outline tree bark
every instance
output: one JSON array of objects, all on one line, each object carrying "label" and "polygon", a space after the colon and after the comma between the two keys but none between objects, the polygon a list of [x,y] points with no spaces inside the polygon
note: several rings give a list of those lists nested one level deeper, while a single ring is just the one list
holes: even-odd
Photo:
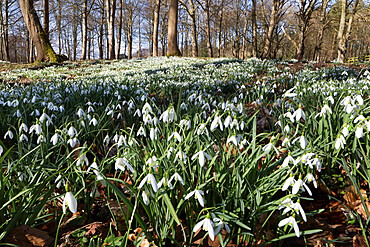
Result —
[{"label": "tree bark", "polygon": [[[8,0],[5,0],[4,3],[4,19],[0,21],[3,25],[3,43],[2,41],[3,49],[3,57],[5,61],[10,61],[9,50],[9,38],[8,34],[9,26],[8,28],[9,16],[9,4]],[[0,13],[0,14],[2,18],[2,13]]]},{"label": "tree bark", "polygon": [[256,8],[257,0],[252,0],[252,14],[251,12],[252,18],[252,55],[253,57],[257,57],[257,23],[256,12]]},{"label": "tree bark", "polygon": [[264,59],[268,56],[270,52],[273,35],[274,29],[276,28],[277,22],[277,18],[280,6],[280,0],[273,0],[272,10],[271,11],[270,20],[268,28],[266,35],[265,42],[262,55],[261,57]]},{"label": "tree bark", "polygon": [[154,58],[155,57],[159,56],[158,51],[158,36],[160,13],[160,8],[161,0],[156,0],[155,3],[154,17],[153,24],[153,52],[152,50]]},{"label": "tree bark", "polygon": [[169,0],[168,24],[168,55],[173,56],[179,56],[181,55],[180,51],[178,47],[177,32],[178,12],[178,0]]},{"label": "tree bark", "polygon": [[88,28],[87,21],[88,15],[87,8],[88,0],[83,0],[83,5],[82,18],[83,22],[82,39],[82,49],[81,60],[85,60],[86,59],[87,47],[87,34]]},{"label": "tree bark", "polygon": [[320,23],[320,27],[318,31],[317,37],[317,41],[314,50],[314,60],[316,61],[320,61],[321,57],[321,50],[323,42],[323,36],[326,25],[327,8],[329,0],[324,0],[322,1],[321,10]]},{"label": "tree bark", "polygon": [[65,57],[57,55],[53,49],[49,40],[48,36],[46,36],[44,31],[41,25],[35,9],[33,4],[33,0],[19,0],[20,8],[26,24],[27,28],[36,47],[37,53],[37,61],[44,61],[49,60],[52,62],[59,62],[65,58]]},{"label": "tree bark", "polygon": [[104,53],[103,44],[104,28],[104,3],[102,3],[101,10],[100,28],[99,31],[99,58],[100,60],[104,59]]},{"label": "tree bark", "polygon": [[[340,24],[338,32],[338,56],[337,60],[340,62],[344,62],[345,60],[347,43],[351,35],[354,16],[356,14],[358,3],[359,5],[359,0],[355,0],[354,6],[352,8],[352,12],[349,16],[349,19],[347,25],[346,24],[346,20],[348,8],[347,5],[347,0],[342,0],[342,4],[341,15]],[[346,26],[346,31],[345,32],[345,28]]]},{"label": "tree bark", "polygon": [[106,0],[106,7],[107,17],[108,37],[108,59],[114,59],[115,57],[114,31],[114,24],[115,14],[116,4],[116,0]]},{"label": "tree bark", "polygon": [[213,57],[213,52],[211,40],[210,20],[210,0],[205,0],[205,13],[206,31],[206,38],[208,54],[209,57]]},{"label": "tree bark", "polygon": [[192,55],[193,57],[197,57],[198,55],[198,44],[197,33],[196,14],[196,9],[193,0],[189,0],[189,6],[187,6],[185,2],[182,0],[180,0],[180,3],[184,6],[190,17],[191,22],[190,27],[191,31],[192,49]]},{"label": "tree bark", "polygon": [[49,37],[49,0],[43,0],[43,15],[44,31],[46,36]]},{"label": "tree bark", "polygon": [[118,25],[117,43],[116,52],[116,59],[119,59],[121,43],[122,30],[122,26],[123,10],[123,0],[119,0],[119,2]]}]

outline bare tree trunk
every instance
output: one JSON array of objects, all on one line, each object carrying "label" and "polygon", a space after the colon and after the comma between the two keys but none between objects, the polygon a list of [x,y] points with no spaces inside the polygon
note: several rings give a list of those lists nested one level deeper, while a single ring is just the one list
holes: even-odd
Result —
[{"label": "bare tree trunk", "polygon": [[193,0],[189,0],[190,6],[191,15],[190,13],[191,22],[191,31],[192,49],[192,56],[194,57],[198,57],[198,42],[197,35],[196,18],[196,12]]},{"label": "bare tree trunk", "polygon": [[322,1],[321,10],[320,23],[320,27],[318,31],[317,37],[317,41],[314,50],[314,60],[316,61],[320,61],[321,57],[321,50],[323,42],[323,36],[326,25],[326,13],[329,0],[324,0]]},{"label": "bare tree trunk", "polygon": [[337,40],[338,38],[338,56],[337,60],[341,62],[344,62],[345,56],[345,51],[346,49],[344,39],[344,32],[346,21],[346,20],[347,0],[341,0],[342,5],[341,8],[341,16],[338,33]]},{"label": "bare tree trunk", "polygon": [[76,61],[77,59],[77,48],[78,38],[77,36],[78,32],[78,28],[79,24],[78,17],[77,1],[75,0],[74,4],[73,5],[73,18],[72,27],[73,51],[73,56],[72,60]]},{"label": "bare tree trunk", "polygon": [[43,0],[43,15],[44,31],[46,36],[49,37],[49,0]]},{"label": "bare tree trunk", "polygon": [[133,38],[133,28],[132,23],[130,24],[129,25],[127,36],[127,45],[128,47],[127,46],[128,52],[128,59],[132,59],[132,54]]},{"label": "bare tree trunk", "polygon": [[87,45],[87,28],[88,30],[87,21],[88,14],[87,11],[87,1],[89,0],[83,0],[83,7],[82,16],[83,22],[82,39],[82,49],[81,60],[85,60],[86,59]]},{"label": "bare tree trunk", "polygon": [[2,21],[3,25],[3,56],[5,61],[10,61],[9,50],[9,38],[8,34],[9,26],[8,28],[9,14],[9,4],[8,0],[5,0],[4,3],[4,20]]},{"label": "bare tree trunk", "polygon": [[197,33],[196,14],[196,9],[193,0],[189,0],[189,8],[183,0],[179,0],[182,5],[184,6],[190,17],[191,23],[190,25],[191,29],[192,50],[192,55],[193,57],[197,57],[198,55],[198,44]]},{"label": "bare tree trunk", "polygon": [[256,10],[257,0],[252,0],[252,35],[252,55],[253,57],[257,57],[257,27]]},{"label": "bare tree trunk", "polygon": [[139,15],[138,19],[139,17],[138,30],[138,57],[141,57],[141,22],[140,17],[140,13],[139,11]]},{"label": "bare tree trunk", "polygon": [[270,52],[273,35],[274,30],[277,24],[277,18],[279,10],[280,3],[279,0],[273,0],[273,4],[270,17],[270,20],[266,36],[262,56],[261,56],[263,59],[267,57],[268,56]]},{"label": "bare tree trunk", "polygon": [[116,54],[116,59],[119,59],[121,43],[122,30],[122,26],[123,10],[123,0],[119,0],[119,6],[118,29],[117,41]]},{"label": "bare tree trunk", "polygon": [[246,54],[246,35],[248,23],[247,14],[245,14],[245,21],[243,30],[242,43],[242,59],[245,59],[246,55],[245,52]]},{"label": "bare tree trunk", "polygon": [[208,54],[209,57],[213,57],[213,53],[211,39],[210,21],[210,0],[205,0],[205,13],[206,31],[206,38]]},{"label": "bare tree trunk", "polygon": [[161,0],[156,0],[155,3],[154,17],[153,24],[153,56],[156,57],[159,55],[158,52],[158,34],[160,14],[160,8]]},{"label": "bare tree trunk", "polygon": [[37,60],[40,61],[50,60],[52,62],[59,62],[65,58],[57,55],[54,51],[49,40],[48,36],[46,36],[40,22],[33,5],[33,0],[19,0],[20,7],[26,24],[27,28],[30,33],[32,39],[35,44],[37,52]]},{"label": "bare tree trunk", "polygon": [[[338,32],[338,56],[337,60],[341,62],[345,61],[346,50],[346,46],[349,39],[351,35],[354,16],[356,14],[358,3],[359,5],[359,0],[355,0],[354,6],[352,8],[352,12],[349,17],[349,19],[347,25],[346,24],[346,18],[348,9],[347,4],[347,0],[342,0],[342,4],[341,15],[340,24]],[[346,31],[344,34],[345,26],[346,27]]]},{"label": "bare tree trunk", "polygon": [[178,12],[178,0],[169,0],[168,24],[168,55],[175,56],[179,56],[181,55],[180,51],[178,47],[177,32]]},{"label": "bare tree trunk", "polygon": [[104,59],[104,53],[103,44],[104,28],[104,3],[102,3],[101,10],[100,28],[99,35],[99,58],[100,60]]},{"label": "bare tree trunk", "polygon": [[113,59],[115,58],[114,39],[114,24],[115,14],[116,4],[116,0],[106,0],[106,7],[107,17],[108,37],[108,59]]}]

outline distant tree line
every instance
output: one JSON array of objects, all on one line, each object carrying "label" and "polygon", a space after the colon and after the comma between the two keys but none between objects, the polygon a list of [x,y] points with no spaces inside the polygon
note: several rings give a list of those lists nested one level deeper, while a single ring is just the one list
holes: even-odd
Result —
[{"label": "distant tree line", "polygon": [[370,2],[366,0],[0,0],[0,60],[15,62],[51,61],[58,62],[67,59],[71,60],[112,59],[153,56],[164,56],[168,55],[202,57],[232,57],[244,59],[248,57],[256,57],[274,59],[289,59],[323,61],[344,61],[350,57],[370,54]]}]

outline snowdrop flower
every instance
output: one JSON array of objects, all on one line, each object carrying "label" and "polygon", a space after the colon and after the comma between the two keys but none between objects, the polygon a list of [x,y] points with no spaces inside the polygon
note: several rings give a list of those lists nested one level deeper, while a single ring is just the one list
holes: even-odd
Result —
[{"label": "snowdrop flower", "polygon": [[198,126],[197,131],[197,135],[199,136],[205,134],[208,136],[209,134],[205,123],[202,123]]},{"label": "snowdrop flower", "polygon": [[303,150],[305,150],[307,146],[307,141],[303,133],[302,134],[302,135],[293,140],[293,145],[298,139],[300,144],[300,145]]},{"label": "snowdrop flower", "polygon": [[13,139],[13,134],[11,130],[9,128],[8,131],[5,133],[4,138],[5,140],[8,136],[10,139]]},{"label": "snowdrop flower", "polygon": [[223,124],[221,119],[222,118],[218,116],[218,113],[214,118],[214,119],[211,124],[210,130],[213,131],[219,126],[220,126],[220,130],[223,131]]},{"label": "snowdrop flower", "polygon": [[225,128],[226,128],[230,125],[233,120],[231,116],[229,115],[228,115],[225,120],[224,123]]},{"label": "snowdrop flower", "polygon": [[281,227],[282,227],[288,224],[288,225],[292,226],[294,230],[297,237],[300,237],[300,234],[298,225],[295,219],[295,217],[291,216],[287,218],[286,218],[279,222],[278,226]]},{"label": "snowdrop flower", "polygon": [[63,213],[66,214],[66,205],[68,205],[70,211],[75,214],[77,211],[77,201],[72,192],[68,191],[65,196],[63,202],[62,209],[63,207]]},{"label": "snowdrop flower", "polygon": [[38,121],[39,120],[37,120],[35,125],[32,125],[29,130],[29,134],[31,134],[34,130],[36,134],[39,135],[41,134],[42,130],[40,125]]},{"label": "snowdrop flower", "polygon": [[22,134],[19,139],[20,143],[21,142],[25,141],[28,142],[28,137],[24,134]]},{"label": "snowdrop flower", "polygon": [[359,115],[359,116],[355,118],[354,123],[361,122],[362,122],[366,119],[365,118],[363,115]]},{"label": "snowdrop flower", "polygon": [[41,144],[39,143],[43,142],[45,143],[46,142],[46,138],[41,134],[42,135],[39,135],[37,140],[37,144]]},{"label": "snowdrop flower", "polygon": [[158,182],[157,187],[158,185],[158,189],[162,187],[162,185],[167,184],[168,187],[168,188],[173,189],[173,186],[170,180],[169,182],[166,177],[164,177]]},{"label": "snowdrop flower", "polygon": [[22,123],[19,128],[19,133],[23,132],[21,131],[24,130],[24,132],[28,133],[26,132],[28,132],[28,128],[26,124],[24,123]]},{"label": "snowdrop flower", "polygon": [[192,196],[194,195],[195,199],[197,199],[199,203],[203,208],[204,206],[204,201],[202,195],[204,195],[204,192],[200,190],[196,190],[198,189],[195,190],[191,192],[186,195],[185,200],[187,200]]},{"label": "snowdrop flower", "polygon": [[297,202],[292,204],[291,207],[295,212],[296,214],[300,214],[305,222],[307,222],[307,218],[305,213],[300,203],[300,199],[298,198]]},{"label": "snowdrop flower", "polygon": [[173,179],[176,181],[180,181],[181,184],[184,185],[184,182],[181,176],[176,172],[177,173],[173,174],[168,182],[169,182],[170,184]]},{"label": "snowdrop flower", "polygon": [[88,167],[89,163],[89,162],[86,156],[86,154],[83,154],[79,156],[76,163],[77,166],[83,165],[85,162]]},{"label": "snowdrop flower", "polygon": [[167,110],[162,113],[160,117],[160,120],[163,120],[163,122],[170,122],[177,121],[177,115],[173,106],[170,106]]},{"label": "snowdrop flower", "polygon": [[182,162],[185,163],[186,163],[187,155],[183,152],[180,150],[179,150],[176,155],[175,158],[174,162],[175,164],[178,159],[181,160],[182,158]]},{"label": "snowdrop flower", "polygon": [[77,131],[73,126],[69,126],[71,127],[69,128],[67,134],[71,137],[69,138],[74,138],[72,137],[77,136]]},{"label": "snowdrop flower", "polygon": [[57,175],[59,176],[55,179],[56,187],[57,188],[59,189],[61,185],[65,186],[66,185],[65,180],[61,175]]},{"label": "snowdrop flower", "polygon": [[193,155],[191,159],[193,160],[197,158],[198,156],[200,166],[203,167],[205,163],[205,158],[208,158],[206,159],[211,160],[211,156],[207,154],[207,153],[202,150],[200,150],[200,151]]},{"label": "snowdrop flower", "polygon": [[124,172],[125,170],[125,166],[133,173],[134,173],[134,169],[133,168],[129,163],[126,158],[122,157],[124,158],[117,158],[115,164],[115,170],[120,170]]},{"label": "snowdrop flower", "polygon": [[144,128],[145,127],[141,126],[138,131],[137,134],[137,136],[142,136],[146,137],[146,133]]},{"label": "snowdrop flower", "polygon": [[95,126],[99,123],[98,122],[94,116],[92,120],[91,118],[91,122],[90,120],[89,125],[91,125],[91,124]]},{"label": "snowdrop flower", "polygon": [[0,144],[0,157],[2,155],[3,151],[4,151],[2,146]]},{"label": "snowdrop flower", "polygon": [[363,136],[363,128],[362,124],[358,124],[360,125],[357,125],[355,132],[355,136],[358,138],[362,138]]},{"label": "snowdrop flower", "polygon": [[328,100],[330,102],[332,103],[330,104],[334,104],[334,99],[331,95],[325,99]]},{"label": "snowdrop flower", "polygon": [[134,114],[134,116],[136,116],[141,117],[141,113],[140,109],[137,109]]},{"label": "snowdrop flower", "polygon": [[153,141],[158,139],[158,134],[159,130],[156,126],[155,128],[151,127],[150,132],[150,139]]},{"label": "snowdrop flower", "polygon": [[330,108],[326,103],[322,109],[321,109],[320,113],[319,113],[314,117],[317,118],[319,116],[325,116],[326,112],[330,112],[328,113],[332,114],[332,112]]},{"label": "snowdrop flower", "polygon": [[57,133],[56,133],[51,137],[50,141],[53,145],[54,147],[57,143],[59,138],[62,140],[63,140],[61,136]]},{"label": "snowdrop flower", "polygon": [[99,168],[95,160],[94,161],[87,170],[88,173],[91,170],[91,168],[96,176],[96,181],[100,181],[101,183],[104,187],[106,186],[106,182],[105,182],[103,177],[99,170]]},{"label": "snowdrop flower", "polygon": [[313,173],[308,173],[304,181],[305,182],[309,181],[308,182],[308,183],[313,182],[314,187],[317,188],[317,183],[315,177],[311,174]]},{"label": "snowdrop flower", "polygon": [[179,126],[182,127],[187,126],[187,130],[189,130],[191,127],[191,121],[187,119],[184,119],[180,120]]},{"label": "snowdrop flower", "polygon": [[296,195],[301,188],[303,191],[307,190],[307,192],[308,192],[310,196],[312,196],[312,192],[311,191],[304,181],[302,180],[302,176],[300,175],[298,180],[296,181],[295,182],[292,189],[292,194]]},{"label": "snowdrop flower", "polygon": [[280,210],[284,208],[284,212],[286,209],[287,208],[291,208],[293,204],[293,200],[292,202],[291,198],[287,198],[285,199],[279,204],[278,209]]},{"label": "snowdrop flower", "polygon": [[180,106],[181,110],[187,111],[187,106],[184,101]]},{"label": "snowdrop flower", "polygon": [[293,98],[297,96],[297,93],[292,93],[292,91],[296,88],[292,88],[290,89],[284,93],[283,97],[288,97]]},{"label": "snowdrop flower", "polygon": [[148,102],[146,102],[143,107],[142,109],[142,113],[143,115],[148,114],[153,112],[152,108]]},{"label": "snowdrop flower", "polygon": [[290,174],[289,178],[287,179],[283,185],[282,190],[283,191],[287,190],[289,186],[294,186],[295,182],[296,182],[293,176],[293,174]]},{"label": "snowdrop flower", "polygon": [[80,118],[85,116],[85,113],[80,107],[77,112],[77,116]]},{"label": "snowdrop flower", "polygon": [[[303,112],[301,104],[299,104],[299,108],[294,112],[292,116],[294,120],[295,117],[296,122],[299,122],[301,118],[304,120],[306,119],[305,113]],[[292,122],[294,122],[293,120]]]},{"label": "snowdrop flower", "polygon": [[282,146],[285,146],[290,147],[291,145],[291,144],[288,138],[287,137],[285,138],[284,139],[282,143]]},{"label": "snowdrop flower", "polygon": [[[110,138],[108,134],[107,133],[103,141],[105,145],[108,145],[110,141]],[[117,139],[117,141],[118,141],[118,140]]]},{"label": "snowdrop flower", "polygon": [[48,126],[53,123],[51,117],[48,116],[45,112],[45,110],[41,116],[40,116],[39,120],[42,124],[46,119],[46,125]]},{"label": "snowdrop flower", "polygon": [[281,167],[283,168],[289,165],[290,162],[294,164],[295,162],[294,158],[292,157],[290,151],[288,155],[286,158],[285,158]]},{"label": "snowdrop flower", "polygon": [[77,143],[79,143],[79,141],[76,137],[72,139],[71,137],[67,142],[67,144],[69,144],[72,148],[76,146]]},{"label": "snowdrop flower", "polygon": [[158,165],[158,161],[156,156],[154,156],[150,157],[146,162],[146,166],[147,165],[150,167],[157,169]]},{"label": "snowdrop flower", "polygon": [[209,214],[207,214],[206,218],[202,220],[196,224],[193,230],[194,234],[196,232],[202,227],[202,229],[208,232],[209,236],[213,242],[214,240],[215,235],[213,227],[214,225],[210,218]]},{"label": "snowdrop flower", "polygon": [[229,226],[228,225],[227,223],[222,220],[218,218],[214,218],[213,220],[214,222],[218,222],[215,227],[214,231],[214,235],[217,236],[220,232],[222,228],[225,228],[228,233],[230,233],[230,231],[231,231]]},{"label": "snowdrop flower", "polygon": [[174,137],[179,143],[183,140],[182,139],[180,135],[176,130],[175,132],[174,132],[168,137],[168,141],[169,141]]},{"label": "snowdrop flower", "polygon": [[279,151],[277,149],[273,144],[272,141],[274,138],[271,138],[269,143],[262,148],[263,152],[267,153],[267,154],[272,150],[270,149],[274,149],[277,155],[279,155]]},{"label": "snowdrop flower", "polygon": [[346,123],[343,127],[342,132],[343,136],[346,137],[349,135],[349,129],[347,124]]},{"label": "snowdrop flower", "polygon": [[344,146],[346,143],[344,136],[341,134],[339,134],[336,140],[335,145],[335,149],[337,150],[341,148],[344,149]]},{"label": "snowdrop flower", "polygon": [[142,194],[143,202],[147,205],[149,205],[149,199],[147,194],[145,190],[143,190]]},{"label": "snowdrop flower", "polygon": [[360,105],[364,105],[364,101],[361,95],[356,95],[355,100],[357,100],[358,104]]},{"label": "snowdrop flower", "polygon": [[152,187],[154,192],[157,192],[158,191],[158,187],[157,183],[153,174],[149,173],[141,182],[142,183],[140,183],[138,188],[140,189],[145,185],[143,184],[147,183],[151,184]]},{"label": "snowdrop flower", "polygon": [[294,123],[294,118],[293,114],[290,113],[292,112],[288,112],[286,113],[282,116],[287,117],[290,119],[290,121]]},{"label": "snowdrop flower", "polygon": [[322,166],[322,165],[317,155],[316,156],[312,161],[312,164],[316,165],[317,170],[320,172],[321,172]]}]

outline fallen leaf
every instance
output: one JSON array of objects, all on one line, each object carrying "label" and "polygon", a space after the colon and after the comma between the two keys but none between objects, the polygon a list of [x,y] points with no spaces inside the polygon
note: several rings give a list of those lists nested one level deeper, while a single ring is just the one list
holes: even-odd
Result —
[{"label": "fallen leaf", "polygon": [[20,225],[12,229],[4,240],[4,242],[11,244],[13,244],[24,247],[33,246],[41,247],[48,246],[55,240],[45,232],[35,228],[24,225]]}]

